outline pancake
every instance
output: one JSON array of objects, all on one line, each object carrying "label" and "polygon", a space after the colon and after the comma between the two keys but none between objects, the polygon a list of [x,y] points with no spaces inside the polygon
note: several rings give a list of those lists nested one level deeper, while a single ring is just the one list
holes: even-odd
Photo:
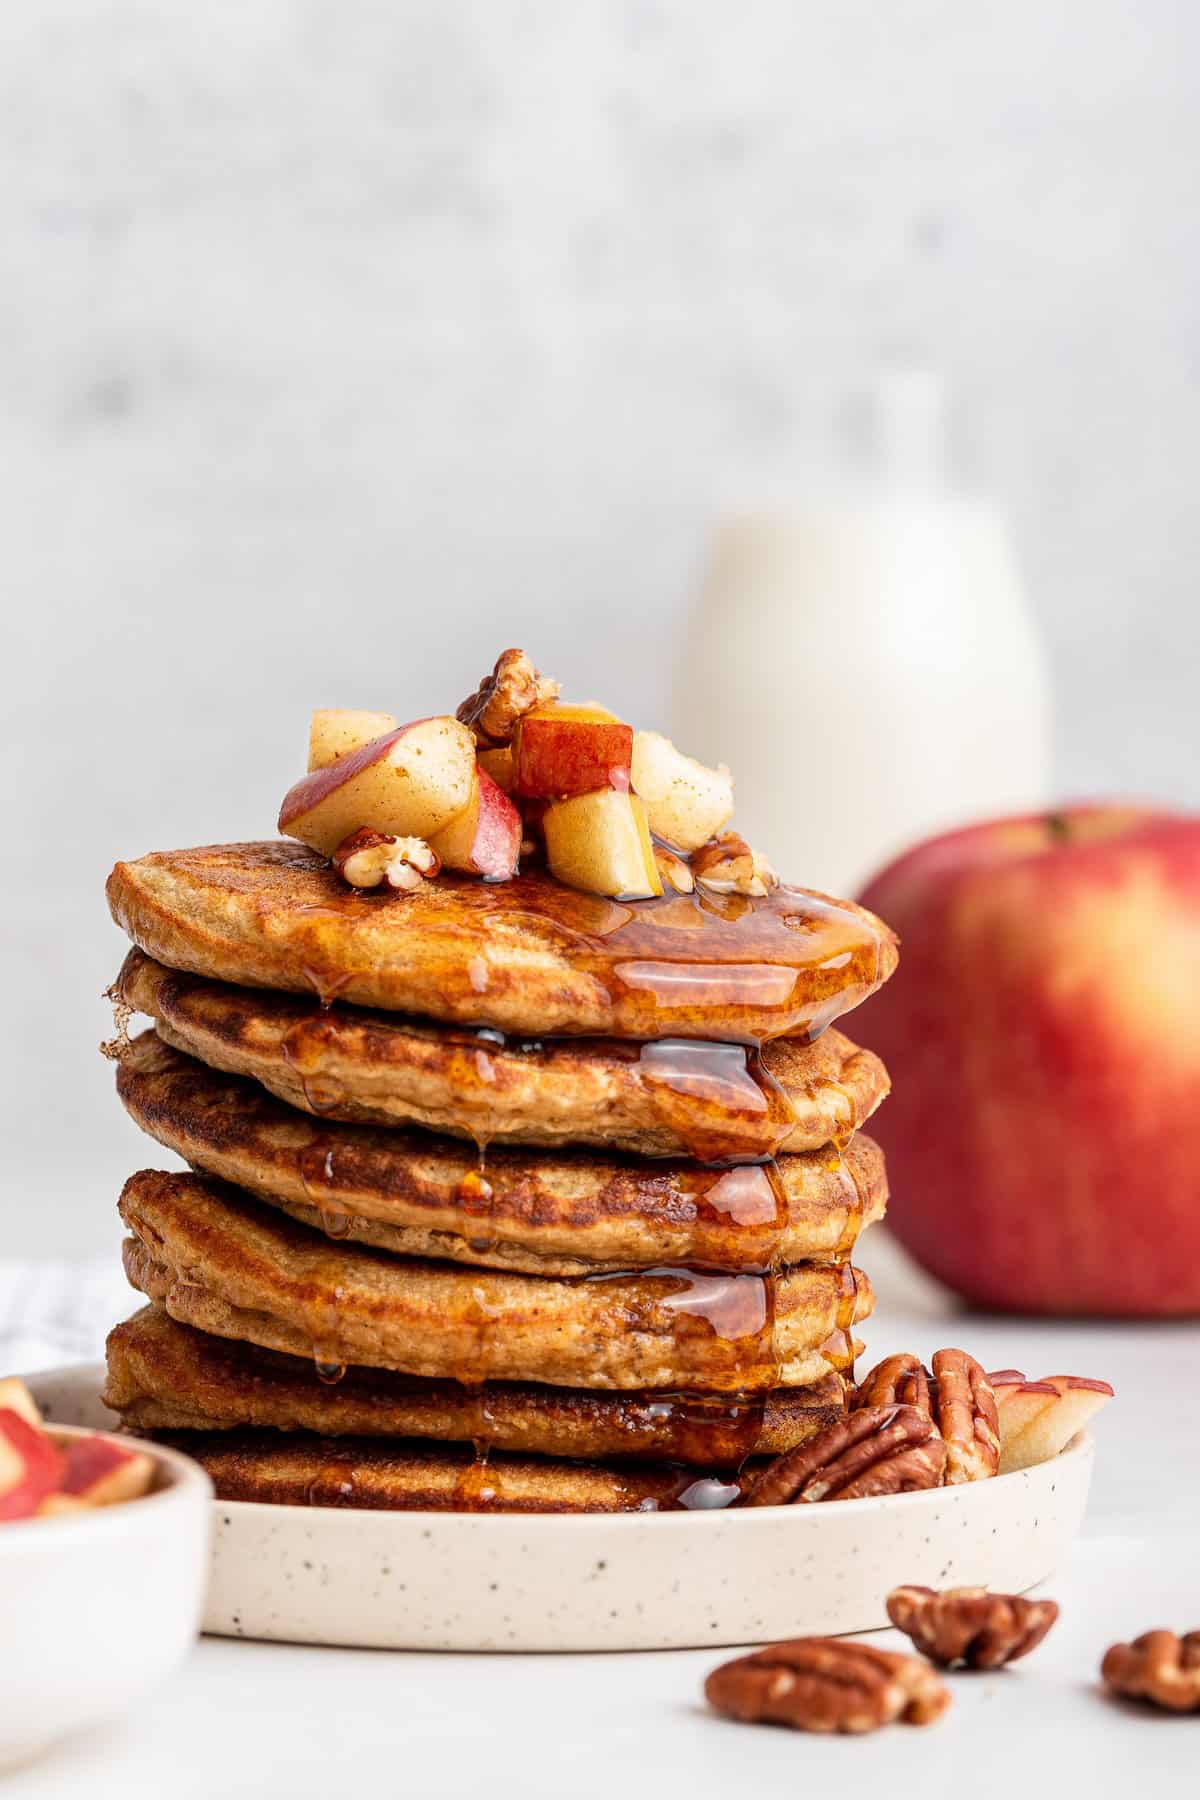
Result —
[{"label": "pancake", "polygon": [[874,1304],[868,1282],[848,1265],[800,1265],[776,1275],[709,1275],[680,1270],[555,1279],[393,1257],[377,1250],[329,1241],[235,1189],[200,1176],[143,1171],[128,1179],[119,1208],[132,1235],[124,1247],[129,1281],[183,1324],[340,1368],[347,1362],[472,1383],[496,1379],[602,1389],[690,1389],[721,1391],[809,1385],[832,1368],[846,1368],[857,1351],[851,1329]]},{"label": "pancake", "polygon": [[874,916],[851,904],[782,885],[763,899],[698,893],[623,903],[577,892],[540,873],[495,883],[445,874],[407,895],[349,889],[325,859],[295,842],[273,841],[160,852],[115,867],[106,886],[112,914],[136,945],[169,966],[246,986],[307,992],[369,1006],[527,1035],[601,1035],[635,1039],[708,1038],[756,1042],[787,1034],[812,1036],[869,996],[896,966],[895,938]]},{"label": "pancake", "polygon": [[412,1257],[437,1258],[546,1275],[577,1275],[667,1264],[688,1264],[735,1271],[847,1256],[864,1226],[883,1215],[887,1191],[882,1153],[869,1137],[857,1136],[842,1155],[831,1149],[780,1158],[773,1169],[756,1165],[708,1171],[687,1163],[604,1158],[594,1153],[491,1150],[481,1172],[478,1153],[454,1140],[369,1126],[323,1125],[273,1099],[255,1083],[214,1071],[164,1044],[150,1031],[132,1042],[117,1067],[117,1090],[135,1124],[199,1171],[229,1181],[328,1235]]},{"label": "pancake", "polygon": [[741,1492],[740,1484],[699,1476],[697,1472],[657,1466],[642,1467],[517,1457],[497,1453],[482,1461],[469,1448],[400,1442],[383,1445],[379,1440],[254,1433],[180,1434],[156,1431],[147,1435],[197,1460],[213,1480],[218,1501],[398,1510],[512,1513],[616,1513],[720,1507],[734,1502]]},{"label": "pancake", "polygon": [[583,1458],[622,1457],[723,1468],[740,1466],[750,1454],[777,1454],[805,1441],[844,1416],[844,1378],[832,1371],[811,1387],[774,1390],[759,1397],[600,1393],[530,1384],[496,1383],[473,1389],[448,1381],[425,1381],[388,1371],[351,1367],[333,1387],[319,1379],[310,1358],[289,1357],[200,1333],[148,1305],[108,1334],[106,1403],[133,1429],[208,1431],[248,1428],[488,1444],[501,1451]]},{"label": "pancake", "polygon": [[419,1126],[483,1143],[588,1144],[650,1156],[689,1155],[712,1161],[813,1150],[831,1141],[843,1142],[869,1118],[889,1090],[887,1074],[878,1058],[831,1029],[812,1045],[778,1039],[758,1053],[741,1046],[680,1042],[641,1046],[591,1039],[507,1043],[493,1032],[483,1036],[341,1005],[323,1013],[313,1000],[258,991],[178,973],[133,950],[111,990],[117,1004],[154,1018],[160,1038],[216,1069],[252,1077],[292,1107],[350,1122]]}]

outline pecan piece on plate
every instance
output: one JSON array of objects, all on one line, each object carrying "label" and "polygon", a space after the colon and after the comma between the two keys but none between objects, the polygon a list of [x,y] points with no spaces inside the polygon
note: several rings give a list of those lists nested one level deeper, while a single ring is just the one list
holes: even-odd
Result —
[{"label": "pecan piece on plate", "polygon": [[989,1378],[978,1362],[963,1350],[950,1348],[938,1351],[932,1361],[936,1421],[947,1446],[946,1485],[952,1485],[991,1477],[997,1473],[1000,1453],[1000,1437],[996,1400]]},{"label": "pecan piece on plate", "polygon": [[910,1406],[862,1407],[808,1441],[777,1457],[744,1493],[740,1505],[757,1506],[849,1499],[913,1491],[941,1485],[946,1449],[929,1418]]},{"label": "pecan piece on plate", "polygon": [[886,1358],[865,1376],[854,1392],[850,1404],[854,1411],[869,1406],[912,1406],[929,1418],[934,1420],[934,1402],[931,1377],[916,1355],[902,1353]]},{"label": "pecan piece on plate", "polygon": [[1164,1709],[1179,1712],[1200,1712],[1200,1629],[1181,1636],[1166,1630],[1152,1630],[1127,1643],[1114,1644],[1105,1654],[1101,1667],[1101,1677],[1109,1687],[1125,1697],[1144,1700]]},{"label": "pecan piece on plate", "polygon": [[979,1364],[963,1350],[947,1348],[935,1353],[930,1374],[915,1355],[901,1354],[886,1359],[864,1377],[851,1400],[852,1409],[897,1404],[914,1407],[928,1416],[946,1444],[944,1480],[948,1486],[986,1478],[998,1472],[1000,1440],[996,1401],[990,1380]]},{"label": "pecan piece on plate", "polygon": [[771,1646],[718,1667],[706,1678],[705,1695],[712,1708],[742,1722],[780,1724],[807,1731],[857,1733],[872,1731],[897,1720],[916,1725],[930,1724],[945,1710],[951,1696],[932,1668],[910,1655],[893,1653],[844,1639],[802,1638]]},{"label": "pecan piece on plate", "polygon": [[902,1586],[887,1596],[887,1612],[892,1624],[910,1638],[918,1651],[943,1667],[961,1663],[973,1669],[994,1669],[1029,1653],[1043,1640],[1060,1614],[1056,1602],[991,1593],[980,1586],[939,1591],[923,1586]]},{"label": "pecan piece on plate", "polygon": [[560,684],[541,675],[523,649],[511,648],[502,652],[491,673],[471,696],[458,707],[456,717],[474,731],[481,745],[496,747],[510,743],[517,721],[534,707],[559,696]]}]

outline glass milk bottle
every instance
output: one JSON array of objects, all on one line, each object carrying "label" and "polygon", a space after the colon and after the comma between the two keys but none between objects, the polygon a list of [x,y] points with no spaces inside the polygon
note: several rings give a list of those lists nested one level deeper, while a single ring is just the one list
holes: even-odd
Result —
[{"label": "glass milk bottle", "polygon": [[883,378],[876,395],[872,475],[854,484],[783,507],[743,507],[718,523],[699,600],[687,630],[674,696],[673,735],[680,748],[707,761],[726,761],[735,773],[736,828],[790,880],[836,893],[852,893],[891,855],[926,835],[985,816],[1039,808],[1047,801],[1049,773],[1048,684],[1045,665],[1000,515],[990,506],[949,487],[942,469],[940,388],[934,375],[917,369]]}]

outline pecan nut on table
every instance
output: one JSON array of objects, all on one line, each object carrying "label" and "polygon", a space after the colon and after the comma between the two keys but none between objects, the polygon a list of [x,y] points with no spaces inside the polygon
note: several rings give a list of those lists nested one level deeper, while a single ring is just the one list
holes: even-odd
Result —
[{"label": "pecan nut on table", "polygon": [[1180,1636],[1168,1630],[1152,1630],[1127,1643],[1114,1644],[1105,1654],[1101,1667],[1102,1678],[1109,1688],[1127,1698],[1143,1700],[1163,1709],[1180,1713],[1200,1711],[1200,1629]]},{"label": "pecan nut on table", "polygon": [[939,1591],[923,1586],[901,1586],[887,1597],[887,1614],[893,1625],[911,1639],[916,1649],[937,1665],[992,1670],[1024,1656],[1041,1643],[1060,1615],[1056,1602],[992,1593],[981,1587],[964,1587]]},{"label": "pecan nut on table", "polygon": [[819,1733],[865,1733],[896,1721],[919,1725],[934,1722],[950,1703],[950,1693],[931,1667],[915,1657],[842,1639],[802,1638],[774,1645],[720,1666],[706,1679],[705,1695],[712,1708],[741,1722],[778,1724]]}]

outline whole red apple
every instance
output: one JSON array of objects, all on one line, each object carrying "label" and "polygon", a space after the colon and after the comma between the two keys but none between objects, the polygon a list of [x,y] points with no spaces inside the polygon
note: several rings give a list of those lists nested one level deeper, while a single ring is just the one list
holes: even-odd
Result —
[{"label": "whole red apple", "polygon": [[975,1304],[1034,1313],[1175,1316],[1200,1313],[1200,817],[1091,805],[1054,814],[993,821],[940,836],[906,853],[871,881],[859,898],[900,933],[903,953],[896,977],[862,1010],[859,1037],[883,1056],[893,1076],[893,1096],[871,1129],[887,1150],[892,1199],[889,1218],[898,1238],[925,1268]]}]

